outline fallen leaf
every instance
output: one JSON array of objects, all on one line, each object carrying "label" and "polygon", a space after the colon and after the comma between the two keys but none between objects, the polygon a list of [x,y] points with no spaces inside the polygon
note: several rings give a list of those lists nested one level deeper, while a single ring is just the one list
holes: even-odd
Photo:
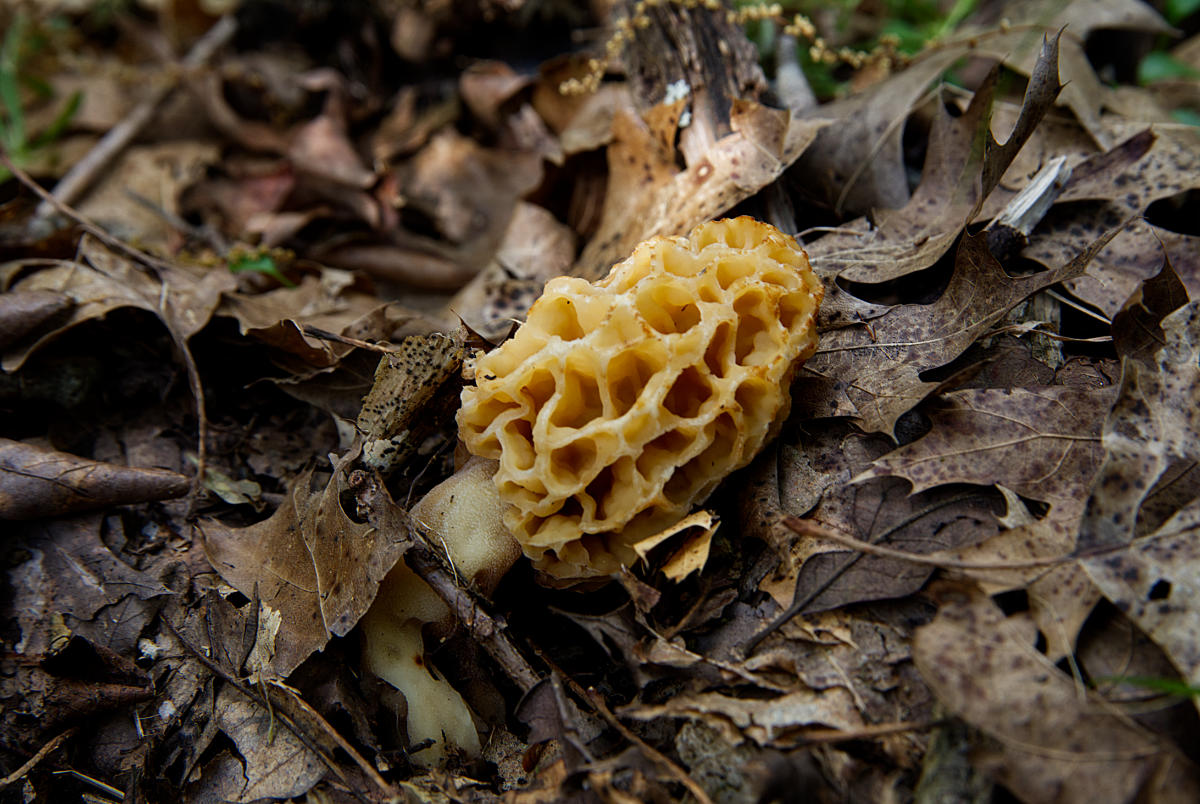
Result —
[{"label": "fallen leaf", "polygon": [[73,300],[69,297],[58,292],[29,290],[21,292],[7,292],[0,296],[0,349],[5,349],[13,343],[35,330],[49,320],[72,308]]},{"label": "fallen leaf", "polygon": [[338,496],[346,489],[345,461],[340,461],[326,489],[314,494],[310,491],[311,471],[298,478],[285,501],[269,520],[237,530],[211,519],[201,525],[205,549],[213,566],[232,587],[261,602],[266,618],[260,618],[260,634],[266,623],[275,620],[277,630],[268,641],[274,650],[265,650],[263,673],[284,678],[312,653],[323,648],[330,638],[347,634],[369,607],[383,578],[407,548],[406,533],[380,533],[369,525],[352,521],[343,510]]},{"label": "fallen leaf", "polygon": [[916,630],[913,641],[913,660],[943,706],[972,726],[978,734],[972,762],[1025,801],[1094,802],[1099,789],[1112,801],[1132,801],[1143,795],[1157,801],[1190,801],[1200,796],[1200,779],[1195,768],[1166,742],[1143,729],[1094,694],[1085,692],[1033,647],[1031,623],[1022,615],[1007,617],[992,600],[970,585],[944,589],[938,614],[931,623]]},{"label": "fallen leaf", "polygon": [[[1192,687],[1200,687],[1200,612],[1193,603],[1200,594],[1200,545],[1195,536],[1200,526],[1200,500],[1196,500],[1180,511],[1153,533],[1136,541],[1127,548],[1110,555],[1082,559],[1080,563],[1106,597],[1162,648],[1183,677]],[[1200,708],[1200,698],[1193,696],[1193,703]]]},{"label": "fallen leaf", "polygon": [[[846,326],[824,334],[817,354],[805,364],[793,392],[809,415],[827,415],[826,410],[839,410],[839,397],[844,394],[854,406],[856,420],[866,431],[892,433],[898,418],[938,387],[938,383],[921,379],[921,372],[949,363],[1004,316],[1019,301],[1048,286],[1080,274],[1096,255],[1120,232],[1112,229],[1058,269],[1023,277],[1010,277],[988,249],[985,235],[964,235],[957,250],[954,273],[946,289],[933,304],[899,304],[884,314],[858,325]],[[823,381],[809,385],[811,376]]]},{"label": "fallen leaf", "polygon": [[965,112],[954,118],[940,104],[930,137],[921,184],[903,208],[876,213],[877,225],[873,229],[863,220],[844,225],[851,232],[871,231],[860,234],[834,232],[812,243],[808,249],[815,268],[823,274],[837,275],[849,281],[878,283],[891,280],[931,266],[947,251],[995,185],[1058,95],[1058,37],[1045,42],[1013,129],[1002,146],[993,137],[988,124],[1000,71],[994,68],[974,94]]},{"label": "fallen leaf", "polygon": [[129,467],[92,460],[0,437],[0,519],[29,519],[65,515],[122,505],[176,498],[187,494],[191,481],[187,476],[163,469]]},{"label": "fallen leaf", "polygon": [[909,201],[908,179],[902,149],[904,123],[915,104],[958,56],[957,52],[944,51],[928,54],[867,90],[819,107],[813,113],[837,122],[822,131],[797,161],[794,172],[806,178],[801,192],[817,199],[838,213],[867,214],[884,209],[899,209]]},{"label": "fallen leaf", "polygon": [[1097,476],[1080,527],[1077,555],[1083,555],[1128,544],[1145,522],[1139,522],[1139,514],[1160,479],[1200,462],[1200,407],[1180,401],[1193,399],[1200,384],[1200,302],[1193,301],[1166,316],[1161,322],[1165,341],[1151,366],[1128,357],[1124,360],[1120,394],[1103,428],[1105,460]]},{"label": "fallen leaf", "polygon": [[327,769],[316,754],[309,749],[289,730],[274,723],[270,712],[256,702],[249,701],[239,692],[226,685],[220,692],[214,706],[217,726],[233,741],[237,753],[223,752],[207,765],[199,783],[188,791],[200,799],[229,801],[244,804],[265,799],[281,799],[301,796],[310,790],[325,774]]},{"label": "fallen leaf", "polygon": [[128,307],[144,309],[159,317],[178,341],[185,342],[207,324],[216,308],[222,294],[236,287],[236,279],[228,271],[159,266],[153,270],[146,269],[111,251],[89,235],[80,241],[78,261],[53,260],[39,264],[36,270],[26,272],[8,286],[9,290],[32,291],[52,291],[69,297],[73,303],[70,316],[48,333],[5,354],[2,365],[4,371],[17,371],[31,354],[65,331],[89,320],[102,317],[113,310]]}]

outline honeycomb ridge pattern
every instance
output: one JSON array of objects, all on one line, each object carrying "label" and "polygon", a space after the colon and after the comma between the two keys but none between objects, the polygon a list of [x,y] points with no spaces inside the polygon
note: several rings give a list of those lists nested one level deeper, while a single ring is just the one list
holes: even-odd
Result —
[{"label": "honeycomb ridge pattern", "polygon": [[636,557],[630,545],[674,523],[705,499],[727,474],[747,464],[776,431],[790,406],[789,386],[797,367],[817,349],[816,314],[824,290],[795,239],[750,217],[702,223],[686,237],[652,237],[595,284],[569,276],[551,280],[514,337],[476,362],[475,385],[464,388],[458,420],[461,437],[471,453],[500,461],[494,480],[506,508],[504,521],[538,569],[563,581],[609,574]]}]

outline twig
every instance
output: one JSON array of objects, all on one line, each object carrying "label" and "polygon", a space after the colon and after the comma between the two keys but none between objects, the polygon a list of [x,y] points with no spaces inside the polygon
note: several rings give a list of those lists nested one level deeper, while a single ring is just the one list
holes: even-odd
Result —
[{"label": "twig", "polygon": [[[64,204],[73,203],[102,172],[110,167],[112,162],[150,121],[161,105],[178,86],[179,76],[173,76],[168,83],[155,89],[120,122],[107,132],[85,157],[78,162],[57,182],[53,195],[54,200]],[[184,70],[194,69],[207,63],[218,50],[232,39],[237,27],[236,19],[227,15],[216,22],[183,59],[181,65]],[[43,200],[34,213],[34,222],[47,220],[55,211],[61,212],[52,201]]]},{"label": "twig", "polygon": [[[255,690],[241,680],[232,675],[183,637],[168,617],[162,617],[163,624],[191,655],[213,674],[231,685],[249,699],[266,708],[271,709],[269,698]],[[310,751],[314,753],[329,770],[334,773],[353,795],[365,804],[369,804],[370,800],[352,784],[341,767],[286,713],[281,711],[276,714],[276,719]],[[397,794],[351,745],[343,739],[337,739],[338,747],[345,750],[367,777],[376,785],[387,801]],[[314,710],[313,715],[318,719],[323,720]],[[330,725],[327,731],[337,734]]]},{"label": "twig", "polygon": [[566,684],[579,699],[585,702],[625,739],[642,751],[647,758],[665,769],[691,792],[700,804],[713,804],[711,799],[703,789],[692,779],[688,773],[669,758],[648,744],[622,723],[608,707],[602,695],[592,687],[586,689],[560,668],[549,658],[539,653],[541,657]]},{"label": "twig", "polygon": [[505,633],[505,624],[490,614],[469,591],[459,585],[452,574],[445,569],[434,548],[422,538],[417,537],[408,517],[393,501],[376,474],[363,471],[353,471],[348,478],[349,487],[356,492],[360,511],[375,528],[394,538],[401,529],[410,545],[402,558],[442,599],[472,636],[489,654],[523,693],[527,693],[541,682],[541,678]]},{"label": "twig", "polygon": [[166,310],[167,275],[177,270],[174,265],[136,248],[115,237],[73,208],[54,197],[11,161],[7,153],[0,149],[0,161],[22,185],[31,190],[65,217],[73,221],[85,232],[94,237],[106,246],[132,260],[154,270],[162,288],[157,314],[169,333],[175,346],[179,351],[187,372],[190,389],[195,400],[197,419],[197,471],[193,483],[193,500],[201,487],[206,473],[206,464],[208,425],[204,392],[198,369],[186,339],[172,324]]},{"label": "twig", "polygon": [[60,746],[75,733],[76,729],[72,727],[59,734],[48,742],[17,770],[0,780],[0,791],[14,782],[18,781],[26,775],[48,755]]},{"label": "twig", "polygon": [[505,625],[489,614],[470,592],[461,587],[443,566],[435,551],[422,539],[415,539],[404,557],[410,567],[439,595],[474,638],[500,666],[523,693],[529,693],[542,679],[505,633]]}]

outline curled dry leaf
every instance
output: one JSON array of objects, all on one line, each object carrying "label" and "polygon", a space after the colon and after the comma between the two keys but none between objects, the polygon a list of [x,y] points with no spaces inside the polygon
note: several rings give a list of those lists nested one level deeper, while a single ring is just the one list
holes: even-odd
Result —
[{"label": "curled dry leaf", "polygon": [[64,294],[48,290],[31,290],[22,292],[7,292],[0,296],[0,349],[4,349],[21,338],[34,331],[44,323],[71,308],[73,300]]},{"label": "curled dry leaf", "polygon": [[191,485],[188,477],[168,470],[128,467],[83,458],[66,453],[0,438],[0,519],[29,519],[64,515],[128,504],[176,498],[186,494]]},{"label": "curled dry leaf", "polygon": [[144,309],[158,316],[178,341],[185,341],[206,326],[217,306],[222,293],[234,290],[236,279],[227,271],[160,266],[151,272],[112,251],[90,236],[84,236],[79,245],[79,261],[46,261],[9,284],[8,290],[31,291],[52,291],[69,297],[74,302],[69,317],[32,343],[22,343],[19,348],[4,355],[2,367],[4,371],[14,371],[21,367],[29,355],[65,331],[89,320],[102,317],[112,310],[128,307]]}]

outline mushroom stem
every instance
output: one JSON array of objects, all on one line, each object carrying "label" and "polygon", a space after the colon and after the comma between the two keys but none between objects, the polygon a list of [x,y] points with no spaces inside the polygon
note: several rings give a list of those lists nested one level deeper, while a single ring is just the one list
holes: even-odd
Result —
[{"label": "mushroom stem", "polygon": [[[432,747],[412,757],[416,764],[431,766],[443,763],[449,750],[477,756],[481,747],[471,711],[455,688],[433,672],[427,661],[423,630],[427,624],[444,624],[454,619],[444,600],[420,577],[401,560],[383,580],[376,599],[362,621],[366,668],[402,692],[407,705],[406,726],[410,742],[414,744],[429,740]],[[519,547],[501,520],[502,505],[492,479],[497,462],[474,458],[432,490],[411,511],[414,521],[431,536],[432,545],[448,558],[459,578],[488,594],[520,554]]]}]

